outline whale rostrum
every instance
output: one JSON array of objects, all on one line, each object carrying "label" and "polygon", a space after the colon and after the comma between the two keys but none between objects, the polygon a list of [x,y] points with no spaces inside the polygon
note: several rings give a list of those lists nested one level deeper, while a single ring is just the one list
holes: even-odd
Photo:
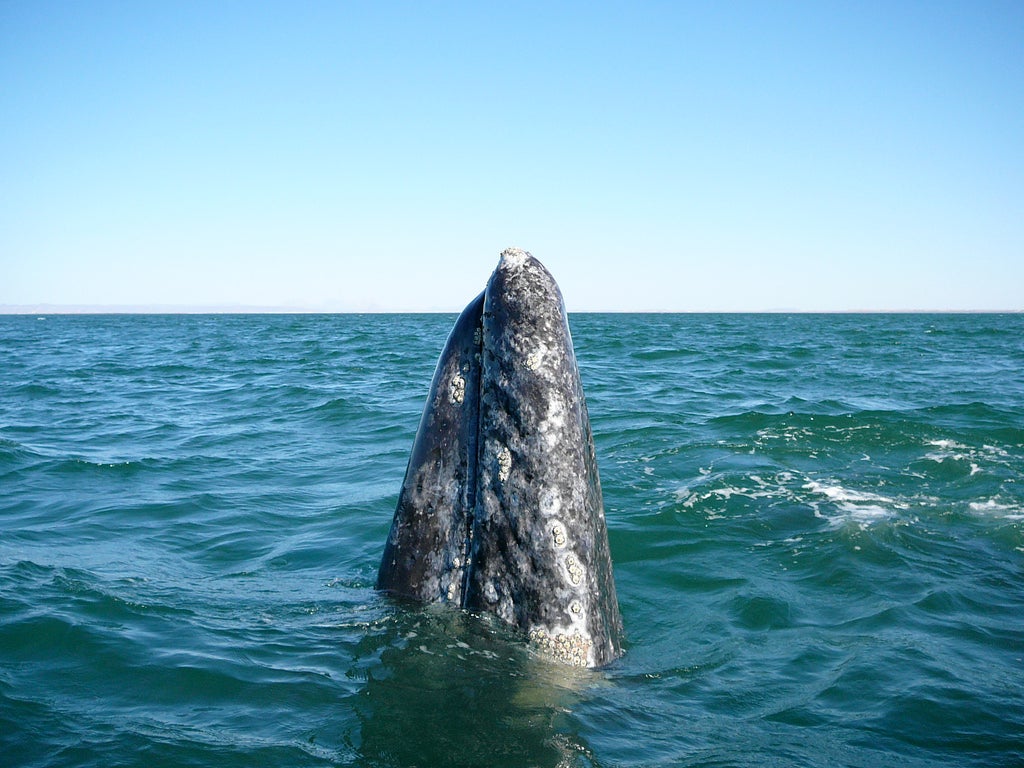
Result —
[{"label": "whale rostrum", "polygon": [[525,632],[537,645],[558,660],[576,666],[601,666],[621,655],[622,624],[614,584],[600,482],[589,418],[561,294],[549,272],[531,254],[518,249],[505,250],[485,289],[460,315],[442,351],[415,439],[378,575],[377,589],[425,603],[438,602],[492,614]]}]

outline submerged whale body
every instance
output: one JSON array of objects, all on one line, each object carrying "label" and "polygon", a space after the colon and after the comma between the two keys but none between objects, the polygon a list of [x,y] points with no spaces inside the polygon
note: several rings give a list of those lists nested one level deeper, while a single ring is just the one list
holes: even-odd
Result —
[{"label": "submerged whale body", "polygon": [[492,614],[520,629],[556,659],[577,666],[601,666],[620,655],[622,624],[615,592],[600,483],[588,415],[561,294],[549,272],[528,252],[509,248],[502,256],[484,291],[460,315],[441,354],[419,426],[379,570],[377,589],[425,603],[438,602]]}]

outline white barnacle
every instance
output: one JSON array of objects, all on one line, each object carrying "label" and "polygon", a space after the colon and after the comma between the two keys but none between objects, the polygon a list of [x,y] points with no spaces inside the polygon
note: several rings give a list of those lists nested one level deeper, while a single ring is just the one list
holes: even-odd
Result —
[{"label": "white barnacle", "polygon": [[540,366],[540,357],[539,353],[534,351],[528,354],[526,360],[526,366],[529,370],[534,371]]},{"label": "white barnacle", "polygon": [[536,627],[530,630],[529,635],[530,640],[534,643],[544,652],[560,662],[577,667],[587,667],[591,660],[592,641],[588,635],[570,627],[553,626],[549,628]]},{"label": "white barnacle", "polygon": [[498,480],[504,483],[508,478],[511,470],[512,460],[511,452],[507,447],[503,447],[497,456],[498,468]]},{"label": "white barnacle", "polygon": [[583,609],[581,602],[578,600],[573,600],[570,604],[570,611],[577,616],[581,614]]},{"label": "white barnacle", "polygon": [[457,373],[450,380],[449,397],[452,404],[461,404],[464,400],[466,383],[464,377]]},{"label": "white barnacle", "polygon": [[567,537],[565,528],[561,523],[557,522],[550,527],[554,545],[558,548],[564,548],[567,542]]},{"label": "white barnacle", "polygon": [[583,576],[583,568],[577,557],[573,554],[569,554],[565,560],[565,566],[569,579],[572,584],[577,586],[581,583]]}]

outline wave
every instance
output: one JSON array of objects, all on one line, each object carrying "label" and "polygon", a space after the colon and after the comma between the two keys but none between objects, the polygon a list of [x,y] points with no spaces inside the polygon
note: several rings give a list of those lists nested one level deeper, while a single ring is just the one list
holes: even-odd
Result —
[{"label": "wave", "polygon": [[[373,591],[376,570],[434,365],[453,318],[428,316],[77,319],[40,323],[0,321],[0,518],[0,730],[8,762],[108,765],[147,759],[168,764],[392,764],[493,762],[484,748],[501,748],[503,765],[607,765],[791,763],[974,765],[1012,761],[1024,718],[1019,610],[1024,549],[1024,388],[1019,375],[1021,320],[886,316],[594,316],[571,318],[595,436],[627,653],[610,668],[567,680],[548,670],[522,639],[469,614],[408,610]],[[993,322],[1012,331],[986,334]]]}]

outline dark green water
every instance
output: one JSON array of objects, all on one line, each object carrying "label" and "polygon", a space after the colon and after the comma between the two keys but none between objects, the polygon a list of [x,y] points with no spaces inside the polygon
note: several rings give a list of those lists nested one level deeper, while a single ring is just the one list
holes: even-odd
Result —
[{"label": "dark green water", "polygon": [[594,428],[628,651],[607,669],[579,673],[551,665],[486,617],[398,606],[373,592],[376,569],[433,367],[454,316],[104,316],[0,317],[0,765],[11,766],[1016,766],[1024,762],[1024,315],[579,315],[570,319]]}]

